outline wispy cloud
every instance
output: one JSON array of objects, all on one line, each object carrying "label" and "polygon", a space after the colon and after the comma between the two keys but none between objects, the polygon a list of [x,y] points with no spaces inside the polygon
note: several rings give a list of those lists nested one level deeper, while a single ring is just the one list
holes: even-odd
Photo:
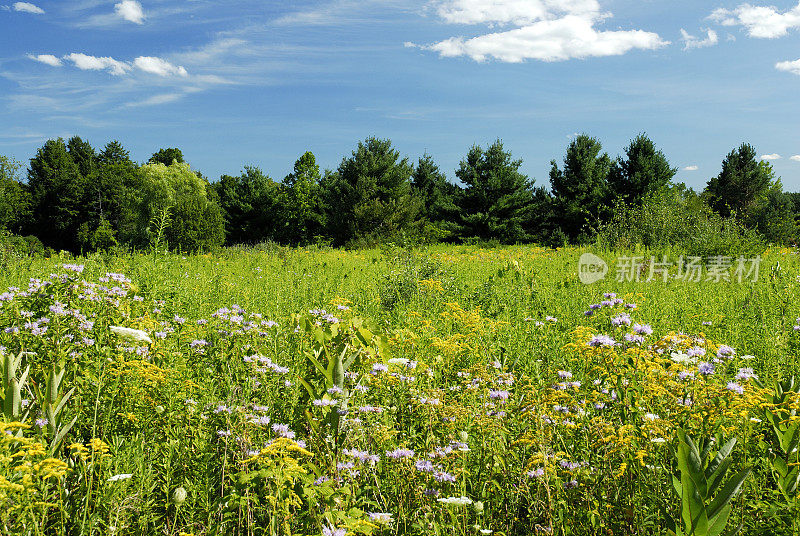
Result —
[{"label": "wispy cloud", "polygon": [[770,161],[774,160],[778,160],[782,158],[780,154],[775,153],[771,153],[773,154],[766,154],[761,156],[760,159]]},{"label": "wispy cloud", "polygon": [[690,165],[683,168],[684,171],[696,171],[699,169],[697,165]]},{"label": "wispy cloud", "polygon": [[55,67],[62,65],[62,61],[54,55],[48,54],[43,54],[37,55],[29,54],[26,56],[30,59]]},{"label": "wispy cloud", "polygon": [[114,5],[115,13],[124,20],[139,24],[144,24],[145,15],[141,3],[135,0],[124,0],[121,2]]},{"label": "wispy cloud", "polygon": [[492,58],[505,62],[516,63],[531,59],[550,62],[582,58],[621,55],[635,49],[656,49],[670,44],[657,34],[641,30],[629,30],[607,31],[601,30],[596,27],[610,15],[601,11],[599,3],[595,0],[446,0],[438,2],[436,13],[447,24],[481,24],[493,28],[497,26],[516,26],[511,30],[489,33],[472,38],[454,37],[432,44],[419,47],[437,52],[444,57],[466,56],[480,62]]},{"label": "wispy cloud", "polygon": [[152,96],[146,99],[125,104],[125,107],[138,107],[160,105],[176,102],[185,96],[185,93],[168,93],[166,94],[161,94]]},{"label": "wispy cloud", "polygon": [[756,6],[746,3],[740,5],[733,9],[719,8],[713,11],[708,18],[724,26],[743,26],[747,31],[749,36],[759,38],[777,38],[786,35],[789,30],[800,27],[800,1],[797,6],[783,12],[772,6]]},{"label": "wispy cloud", "polygon": [[44,14],[45,12],[43,9],[31,3],[25,2],[17,2],[12,5],[14,10],[20,12],[24,12],[34,14]]},{"label": "wispy cloud", "polygon": [[690,34],[682,28],[680,30],[682,37],[681,39],[684,43],[684,50],[689,50],[691,49],[709,47],[718,44],[719,40],[717,33],[714,30],[706,29],[706,37],[702,39]]},{"label": "wispy cloud", "polygon": [[800,155],[794,155],[790,157],[790,160],[798,162],[800,162]]}]

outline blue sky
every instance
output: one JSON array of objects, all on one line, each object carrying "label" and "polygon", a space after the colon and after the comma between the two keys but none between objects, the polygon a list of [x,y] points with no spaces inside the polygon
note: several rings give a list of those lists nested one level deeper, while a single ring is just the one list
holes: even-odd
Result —
[{"label": "blue sky", "polygon": [[676,178],[698,189],[718,173],[725,154],[745,140],[771,161],[787,191],[800,191],[800,3],[790,0],[696,2],[685,0],[224,0],[99,0],[11,2],[0,0],[0,153],[26,163],[46,139],[79,135],[99,148],[118,138],[138,162],[162,147],[179,147],[193,167],[211,178],[238,173],[245,164],[256,165],[278,181],[289,172],[298,156],[311,149],[322,168],[334,168],[368,135],[391,139],[398,150],[414,161],[427,150],[450,178],[470,146],[501,138],[536,184],[547,185],[551,158],[560,163],[571,137],[582,132],[599,138],[613,157],[639,132],[646,132],[680,170]]}]

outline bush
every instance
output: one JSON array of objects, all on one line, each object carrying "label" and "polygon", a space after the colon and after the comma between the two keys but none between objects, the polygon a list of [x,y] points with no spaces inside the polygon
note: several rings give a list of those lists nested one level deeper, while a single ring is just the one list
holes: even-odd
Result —
[{"label": "bush", "polygon": [[682,254],[704,257],[719,255],[736,256],[740,255],[749,256],[761,253],[764,249],[764,244],[758,234],[733,218],[725,218],[714,212],[695,195],[680,191],[675,191],[649,198],[641,206],[618,204],[615,208],[612,218],[597,229],[594,240],[596,246],[614,250],[632,249],[639,246],[656,251],[672,251]]}]

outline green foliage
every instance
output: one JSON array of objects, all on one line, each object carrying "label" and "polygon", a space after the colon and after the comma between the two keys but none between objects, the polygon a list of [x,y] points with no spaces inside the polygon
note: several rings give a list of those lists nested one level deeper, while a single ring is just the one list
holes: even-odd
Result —
[{"label": "green foliage", "polygon": [[19,172],[21,168],[21,163],[0,154],[0,229],[5,229],[18,234],[28,225],[31,215],[31,206],[30,196],[26,187],[19,179]]},{"label": "green foliage", "polygon": [[531,203],[531,184],[527,177],[519,172],[522,160],[512,160],[511,153],[504,150],[501,140],[497,140],[485,150],[475,145],[470,149],[465,159],[460,162],[456,175],[464,185],[463,189],[457,199],[460,212],[463,237],[487,240],[493,238],[503,243],[524,242],[529,238],[523,226]]},{"label": "green foliage", "polygon": [[800,383],[794,376],[785,381],[775,381],[768,405],[764,412],[764,418],[769,424],[772,432],[769,444],[770,448],[770,454],[769,462],[771,471],[786,510],[785,514],[790,518],[793,525],[800,525],[798,517],[800,510],[800,455],[798,447],[800,443],[800,421],[797,406],[800,401]]},{"label": "green foliage", "polygon": [[180,164],[185,162],[183,155],[180,149],[176,148],[162,148],[151,156],[147,164],[162,164],[166,166],[170,166],[174,163]]},{"label": "green foliage", "polygon": [[703,194],[709,205],[714,210],[724,217],[735,215],[745,218],[752,213],[776,184],[773,168],[768,162],[758,159],[756,151],[751,145],[743,143],[739,148],[731,151],[726,157],[722,164],[722,170],[718,176],[710,179]]},{"label": "green foliage", "polygon": [[407,158],[400,159],[399,152],[392,148],[391,141],[371,137],[360,143],[350,157],[343,159],[336,173],[326,175],[322,182],[327,213],[328,232],[337,244],[343,244],[351,240],[369,237],[392,238],[410,229],[420,210],[419,201],[412,196],[410,180],[413,170]]},{"label": "green foliage", "polygon": [[618,157],[608,176],[609,186],[613,195],[626,203],[639,204],[647,198],[659,193],[669,186],[673,177],[677,173],[677,168],[671,167],[666,157],[645,134],[640,134],[625,148],[625,158]]},{"label": "green foliage", "polygon": [[150,236],[154,230],[149,227],[150,222],[166,208],[170,209],[170,223],[164,232],[170,247],[186,251],[194,251],[200,249],[208,249],[221,245],[224,239],[224,222],[219,206],[210,199],[208,191],[212,186],[192,172],[188,164],[182,163],[174,163],[169,166],[158,163],[144,165],[139,170],[139,192],[141,196],[137,212],[137,225],[139,244],[143,246],[151,241]]},{"label": "green foliage", "polygon": [[684,430],[678,429],[678,447],[675,453],[679,476],[673,475],[673,487],[680,500],[679,520],[671,521],[668,533],[674,536],[732,536],[741,530],[741,526],[725,531],[732,508],[731,501],[741,490],[743,483],[752,470],[746,469],[734,474],[726,481],[726,475],[732,463],[730,456],[736,443],[736,438],[730,438],[713,457],[710,449],[714,442],[709,438],[705,438],[697,445]]},{"label": "green foliage", "polygon": [[455,185],[449,182],[434,161],[432,156],[425,154],[419,161],[413,172],[411,180],[414,195],[421,201],[421,209],[420,216],[423,220],[423,228],[422,233],[426,239],[433,242],[446,241],[451,241],[457,237],[459,209],[455,202],[460,189]]},{"label": "green foliage", "polygon": [[28,173],[28,185],[32,200],[33,221],[31,227],[34,234],[41,239],[44,244],[55,249],[63,249],[75,251],[80,247],[77,238],[79,228],[85,220],[85,202],[87,182],[69,153],[63,139],[48,140],[31,161]]},{"label": "green foliage", "polygon": [[243,173],[235,178],[224,174],[213,187],[218,197],[225,222],[226,240],[228,244],[253,244],[275,238],[275,232],[277,208],[278,185],[257,167],[245,166]]},{"label": "green foliage", "polygon": [[565,235],[572,241],[589,231],[589,226],[604,220],[608,212],[609,187],[608,178],[612,168],[612,161],[606,153],[600,154],[603,145],[596,139],[582,133],[574,139],[568,147],[563,162],[563,170],[559,169],[555,160],[551,161],[550,182],[560,226]]},{"label": "green foliage", "polygon": [[308,244],[323,233],[324,227],[324,208],[321,195],[320,183],[321,179],[320,172],[313,153],[307,151],[295,163],[293,172],[285,177],[280,187],[277,203],[280,211],[279,220],[276,226],[276,238],[281,242],[295,245],[302,244]]},{"label": "green foliage", "polygon": [[598,247],[616,250],[623,250],[641,246],[657,252],[666,253],[670,251],[680,254],[703,257],[718,255],[734,256],[738,255],[753,256],[762,251],[764,246],[757,233],[744,227],[743,223],[731,218],[724,218],[710,210],[694,192],[680,185],[645,199],[641,205],[625,205],[618,202],[609,220],[599,225],[594,240]]}]

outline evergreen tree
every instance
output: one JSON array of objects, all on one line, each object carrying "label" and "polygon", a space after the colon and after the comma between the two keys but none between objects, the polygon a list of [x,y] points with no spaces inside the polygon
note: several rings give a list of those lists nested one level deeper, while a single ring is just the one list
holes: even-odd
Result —
[{"label": "evergreen tree", "polygon": [[312,152],[305,152],[295,163],[293,172],[285,177],[281,186],[279,198],[280,214],[280,230],[278,238],[282,242],[293,244],[306,244],[322,233],[324,226],[324,215],[320,184],[320,171]]},{"label": "evergreen tree", "polygon": [[459,188],[448,181],[430,155],[426,154],[419,159],[411,178],[413,195],[419,199],[421,207],[420,216],[424,221],[424,234],[434,240],[447,240],[455,238],[459,229],[458,222],[459,207],[454,203],[459,192]]},{"label": "evergreen tree", "polygon": [[391,141],[371,137],[360,143],[350,158],[343,159],[336,173],[327,175],[323,181],[329,233],[339,245],[350,240],[393,237],[410,230],[419,211],[419,203],[411,194],[410,178],[413,170],[407,158],[400,159],[399,152],[392,148]]},{"label": "evergreen tree", "polygon": [[606,153],[600,154],[602,146],[598,140],[583,134],[576,137],[569,145],[563,163],[563,170],[560,170],[554,159],[551,163],[550,182],[560,227],[567,238],[573,241],[588,230],[587,225],[604,220],[609,210],[608,206],[609,194],[608,176],[613,163]]},{"label": "evergreen tree", "polygon": [[64,249],[75,251],[79,250],[78,235],[79,226],[84,222],[86,191],[86,183],[77,164],[73,161],[62,138],[47,141],[37,152],[36,156],[31,160],[28,175],[28,183],[31,194],[33,217],[32,228],[35,234],[46,245],[55,249]]},{"label": "evergreen tree", "polygon": [[662,151],[656,149],[655,144],[644,134],[640,134],[625,148],[625,158],[619,157],[611,169],[608,179],[612,193],[616,198],[628,203],[640,204],[647,197],[658,193],[668,186],[677,172],[677,168],[670,167],[669,163]]},{"label": "evergreen tree", "polygon": [[519,172],[522,161],[512,159],[511,153],[504,150],[502,142],[498,139],[485,151],[478,146],[472,146],[465,159],[460,162],[456,175],[464,186],[458,201],[461,214],[462,236],[468,238],[476,237],[483,240],[496,239],[504,243],[524,242],[530,238],[524,227],[528,209],[532,200],[531,183],[526,176]]},{"label": "evergreen tree", "polygon": [[758,161],[756,151],[751,145],[743,143],[738,149],[734,149],[727,155],[722,164],[722,170],[718,176],[710,179],[703,194],[711,208],[724,217],[728,217],[735,213],[741,218],[746,218],[763,200],[775,183],[775,176],[771,165],[767,161]]}]

